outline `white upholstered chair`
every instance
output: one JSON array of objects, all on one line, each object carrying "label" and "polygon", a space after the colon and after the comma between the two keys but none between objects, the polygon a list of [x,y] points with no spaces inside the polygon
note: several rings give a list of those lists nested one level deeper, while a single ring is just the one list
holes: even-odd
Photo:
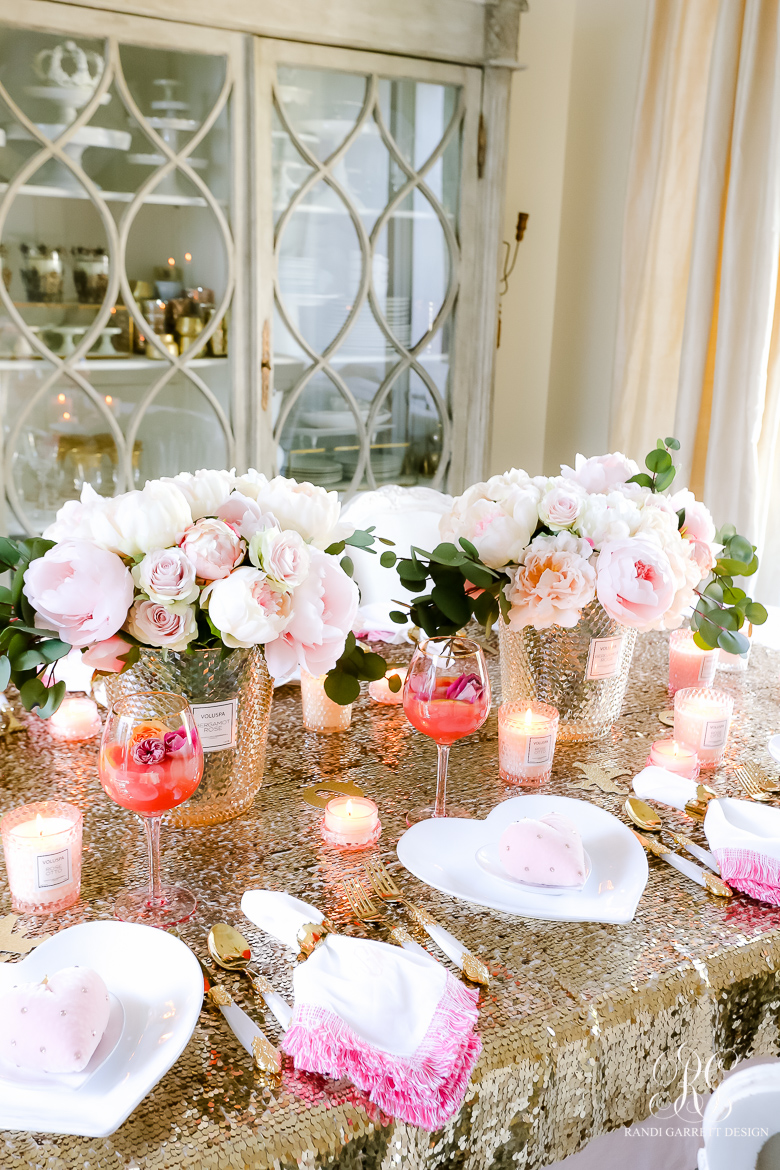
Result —
[{"label": "white upholstered chair", "polygon": [[780,1063],[759,1065],[739,1071],[723,1082],[710,1099],[703,1116],[703,1134],[705,1145],[698,1155],[698,1170],[780,1170]]}]

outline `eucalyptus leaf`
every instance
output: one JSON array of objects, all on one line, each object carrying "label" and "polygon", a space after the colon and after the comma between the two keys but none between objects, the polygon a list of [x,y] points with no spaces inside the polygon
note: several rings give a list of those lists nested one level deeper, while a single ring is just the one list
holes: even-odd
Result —
[{"label": "eucalyptus leaf", "polygon": [[458,566],[464,563],[466,559],[463,553],[453,544],[449,542],[442,542],[434,548],[430,555],[430,560],[443,565],[452,566]]},{"label": "eucalyptus leaf", "polygon": [[387,676],[388,689],[395,694],[401,690],[403,684],[402,680],[398,674],[393,673]]},{"label": "eucalyptus leaf", "polygon": [[384,677],[387,670],[387,664],[385,660],[381,655],[371,652],[363,652],[363,677],[368,681],[375,681]]},{"label": "eucalyptus leaf", "polygon": [[460,571],[463,576],[464,580],[470,581],[476,587],[484,590],[492,587],[495,579],[491,573],[480,565],[472,562],[468,562],[460,567]]},{"label": "eucalyptus leaf", "polygon": [[665,443],[667,447],[671,449],[676,451],[680,449],[680,441],[673,437],[665,438]]},{"label": "eucalyptus leaf", "polygon": [[389,550],[380,554],[380,564],[386,568],[393,568],[396,562],[396,554]]},{"label": "eucalyptus leaf", "polygon": [[44,703],[37,708],[37,715],[42,719],[46,719],[53,715],[60,705],[66,693],[66,685],[65,681],[60,681],[48,689],[47,695]]},{"label": "eucalyptus leaf", "polygon": [[658,473],[656,477],[655,486],[656,493],[664,491],[670,486],[674,479],[676,474],[676,469],[671,465],[669,468]]},{"label": "eucalyptus leaf", "polygon": [[471,617],[472,611],[471,604],[464,594],[449,589],[444,586],[436,585],[431,592],[432,600],[445,616],[459,628],[467,624]]},{"label": "eucalyptus leaf", "polygon": [[25,650],[16,656],[12,656],[12,661],[13,669],[19,671],[27,671],[47,664],[47,660],[39,650],[34,648]]},{"label": "eucalyptus leaf", "polygon": [[324,688],[326,695],[334,702],[343,706],[353,703],[360,696],[360,685],[356,678],[343,672],[336,666],[325,677]]},{"label": "eucalyptus leaf", "polygon": [[745,608],[745,615],[748,621],[755,625],[760,625],[766,622],[768,618],[768,613],[765,607],[761,603],[750,601]]},{"label": "eucalyptus leaf", "polygon": [[472,557],[478,561],[480,558],[479,553],[475,545],[470,541],[464,537],[459,537],[459,545]]},{"label": "eucalyptus leaf", "polygon": [[47,697],[47,689],[38,677],[33,677],[24,682],[20,688],[20,697],[23,705],[28,712],[37,706],[43,705],[46,701]]},{"label": "eucalyptus leaf", "polygon": [[340,561],[340,565],[343,570],[350,579],[353,575],[354,569],[354,564],[351,558],[347,556],[343,556]]},{"label": "eucalyptus leaf", "polygon": [[665,448],[657,448],[649,452],[645,460],[645,464],[649,471],[656,474],[667,471],[672,465],[672,458]]},{"label": "eucalyptus leaf", "polygon": [[341,540],[333,543],[325,549],[325,553],[329,555],[337,555],[344,551],[345,547],[345,541]]},{"label": "eucalyptus leaf", "polygon": [[407,614],[398,610],[391,610],[389,613],[390,620],[397,624],[403,624],[407,623],[409,619]]},{"label": "eucalyptus leaf", "polygon": [[646,472],[641,472],[634,475],[627,480],[628,483],[636,483],[644,487],[649,488],[653,488],[653,479]]},{"label": "eucalyptus leaf", "polygon": [[751,543],[746,538],[736,535],[729,540],[728,546],[729,558],[743,563],[747,566],[752,561],[755,551]]},{"label": "eucalyptus leaf", "polygon": [[718,647],[728,653],[738,655],[744,654],[749,648],[749,642],[745,635],[738,632],[733,632],[729,630],[724,630],[719,634],[718,641]]}]

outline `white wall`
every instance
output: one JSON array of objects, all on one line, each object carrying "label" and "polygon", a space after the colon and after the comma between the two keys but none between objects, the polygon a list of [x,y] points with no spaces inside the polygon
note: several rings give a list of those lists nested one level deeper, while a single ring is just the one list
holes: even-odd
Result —
[{"label": "white wall", "polygon": [[529,67],[513,79],[506,210],[506,238],[512,239],[518,209],[531,213],[528,228],[504,304],[502,343],[497,356],[491,472],[518,465],[533,473],[556,473],[561,462],[570,462],[578,450],[591,455],[607,449],[624,203],[631,135],[648,0],[530,0],[531,10],[521,17],[519,59]]}]

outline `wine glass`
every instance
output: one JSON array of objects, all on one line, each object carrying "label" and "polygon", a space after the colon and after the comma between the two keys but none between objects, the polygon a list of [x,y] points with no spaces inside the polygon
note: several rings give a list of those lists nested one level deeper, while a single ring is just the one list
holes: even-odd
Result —
[{"label": "wine glass", "polygon": [[406,819],[410,825],[429,818],[446,816],[467,817],[470,813],[458,808],[445,810],[448,759],[451,744],[477,730],[485,721],[489,712],[491,697],[484,652],[476,642],[460,636],[439,636],[429,638],[418,645],[412,658],[404,685],[403,702],[405,714],[415,728],[436,742],[438,751],[437,785],[434,805],[410,811]]},{"label": "wine glass", "polygon": [[197,788],[203,773],[203,751],[191,708],[183,696],[163,691],[147,691],[124,696],[112,705],[105,724],[99,758],[99,776],[103,789],[117,804],[140,815],[146,830],[149,860],[149,887],[121,890],[115,902],[115,915],[122,920],[165,928],[192,916],[197,904],[195,897],[186,887],[162,884],[160,877],[159,842],[161,815],[187,800]]}]

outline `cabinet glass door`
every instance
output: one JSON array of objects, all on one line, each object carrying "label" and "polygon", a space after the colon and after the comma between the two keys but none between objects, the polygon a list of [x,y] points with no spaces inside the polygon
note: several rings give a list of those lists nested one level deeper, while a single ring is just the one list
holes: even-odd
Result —
[{"label": "cabinet glass door", "polygon": [[187,30],[138,20],[139,40],[90,37],[88,27],[72,29],[79,19],[105,28],[105,16],[66,9],[70,34],[27,28],[0,27],[0,235],[4,286],[0,290],[0,407],[4,437],[5,529],[13,533],[41,532],[64,502],[78,497],[85,482],[104,496],[142,485],[148,478],[209,466],[229,466],[236,460],[236,386],[242,375],[231,354],[230,319],[236,281],[234,96],[240,39]]},{"label": "cabinet glass door", "polygon": [[[452,78],[426,78],[427,63],[396,62],[389,71],[381,58],[374,69],[320,67],[312,50],[307,61],[291,61],[291,48],[277,47],[271,80],[273,112],[270,127],[275,260],[272,422],[277,465],[281,473],[351,494],[386,483],[443,485],[452,451],[453,356],[460,267],[461,198],[466,91],[459,71],[452,69]],[[338,52],[340,60],[368,63],[369,55]],[[320,60],[333,60],[335,52],[322,49]]]}]

